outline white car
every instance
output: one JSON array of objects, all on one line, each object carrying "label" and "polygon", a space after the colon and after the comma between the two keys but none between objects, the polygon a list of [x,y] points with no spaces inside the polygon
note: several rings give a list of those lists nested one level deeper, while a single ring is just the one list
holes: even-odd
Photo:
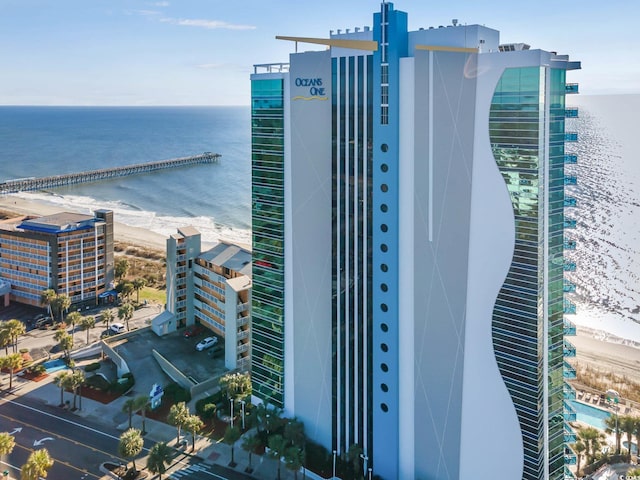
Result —
[{"label": "white car", "polygon": [[125,326],[121,323],[114,323],[110,325],[110,330],[112,334],[117,334],[125,332]]},{"label": "white car", "polygon": [[196,350],[198,351],[202,351],[211,347],[217,344],[218,338],[216,337],[208,337],[200,341],[196,346]]}]

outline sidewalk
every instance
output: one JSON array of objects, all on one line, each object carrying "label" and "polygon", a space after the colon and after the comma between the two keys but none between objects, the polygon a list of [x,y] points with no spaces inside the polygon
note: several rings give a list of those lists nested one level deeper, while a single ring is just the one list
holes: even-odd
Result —
[{"label": "sidewalk", "polygon": [[[185,450],[178,450],[183,453],[197,458],[208,464],[216,464],[244,474],[249,462],[249,454],[242,447],[242,437],[235,445],[234,452],[235,468],[229,467],[231,459],[231,447],[221,441],[215,442],[207,437],[196,436],[195,451],[191,453],[190,435],[188,435],[189,443]],[[128,414],[122,411],[122,405],[130,396],[122,396],[106,405],[87,398],[82,398],[82,409],[74,411],[74,415],[90,419],[96,422],[114,427],[121,431],[128,429]],[[24,396],[51,406],[58,406],[60,402],[60,389],[52,382],[56,374],[51,374],[44,380],[37,382],[22,379],[18,376],[14,377],[14,388],[11,395]],[[177,431],[175,427],[146,417],[145,422],[145,438],[155,443],[166,442],[170,447],[175,447]],[[251,478],[271,480],[277,478],[277,461],[253,453]],[[294,479],[294,474],[281,463],[280,472],[282,480]],[[139,414],[132,417],[132,427],[141,429],[143,420]],[[146,465],[146,455],[137,458],[138,465]],[[168,478],[176,468],[173,464],[162,478]],[[134,397],[144,392],[136,384]],[[190,411],[194,412],[195,399],[189,403]],[[65,400],[70,399],[70,393],[65,393]],[[117,451],[113,451],[113,458],[117,458]],[[315,478],[308,471],[307,478]],[[252,435],[251,430],[244,435]],[[113,459],[105,457],[105,462]],[[105,475],[103,479],[113,478]],[[184,431],[180,434],[184,439]]]}]

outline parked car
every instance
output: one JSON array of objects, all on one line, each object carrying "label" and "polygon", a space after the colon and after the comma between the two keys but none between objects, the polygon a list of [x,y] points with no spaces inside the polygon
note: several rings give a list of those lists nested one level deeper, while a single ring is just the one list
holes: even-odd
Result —
[{"label": "parked car", "polygon": [[119,323],[115,322],[117,323],[112,323],[110,326],[110,330],[112,334],[117,334],[122,333],[126,331],[125,326],[121,323]]},{"label": "parked car", "polygon": [[202,333],[204,332],[204,327],[198,324],[188,326],[184,333],[184,337],[187,338],[191,338],[197,336]]},{"label": "parked car", "polygon": [[44,329],[48,326],[53,325],[53,323],[52,319],[48,316],[44,316],[37,319],[34,324],[34,328],[40,329]]},{"label": "parked car", "polygon": [[216,337],[208,337],[200,341],[196,346],[196,350],[198,351],[202,351],[211,347],[217,344],[218,338]]}]

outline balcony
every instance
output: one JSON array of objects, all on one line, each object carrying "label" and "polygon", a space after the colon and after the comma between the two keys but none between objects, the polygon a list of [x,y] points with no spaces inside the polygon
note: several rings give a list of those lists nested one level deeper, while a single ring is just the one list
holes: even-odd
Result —
[{"label": "balcony", "polygon": [[574,219],[569,218],[565,218],[563,227],[566,229],[575,229],[577,224],[577,221]]},{"label": "balcony", "polygon": [[565,118],[578,118],[578,108],[576,107],[566,107],[565,110]]},{"label": "balcony", "polygon": [[565,94],[578,94],[579,92],[579,84],[577,83],[567,83],[565,86]]},{"label": "balcony", "polygon": [[564,469],[564,480],[576,480],[576,478],[575,476],[565,464]]},{"label": "balcony", "polygon": [[564,207],[576,207],[577,205],[577,201],[574,197],[566,196],[565,195],[564,202]]},{"label": "balcony", "polygon": [[563,302],[563,313],[566,314],[576,314],[577,308],[576,310],[576,305],[570,301],[566,299]]},{"label": "balcony", "polygon": [[568,383],[564,383],[563,388],[563,395],[564,399],[569,400],[575,400],[576,396],[576,392],[574,388],[569,384]]},{"label": "balcony", "polygon": [[[566,379],[575,379],[577,375],[575,370],[567,361],[563,361],[563,377]],[[565,415],[565,420],[570,421],[575,421],[575,417],[573,420],[567,420],[566,413]],[[574,414],[575,416],[575,412],[574,410]]]},{"label": "balcony", "polygon": [[576,289],[576,285],[570,281],[565,279],[564,281],[563,279],[563,292],[566,293],[575,293]]},{"label": "balcony", "polygon": [[249,330],[242,330],[244,331],[239,331],[237,334],[237,340],[240,341],[248,338],[250,333]]},{"label": "balcony", "polygon": [[241,317],[237,319],[236,324],[237,328],[242,327],[248,325],[250,318],[249,316],[245,317]]},{"label": "balcony", "polygon": [[239,345],[236,351],[236,352],[238,355],[248,351],[249,349],[249,343],[244,343],[246,344]]},{"label": "balcony", "polygon": [[565,260],[564,264],[563,265],[563,270],[566,271],[571,272],[576,271],[576,266],[575,262],[569,260]]},{"label": "balcony", "polygon": [[565,132],[565,138],[564,136],[565,142],[577,142],[578,140],[578,133],[576,132]]},{"label": "balcony", "polygon": [[577,185],[577,176],[573,175],[568,175],[564,177],[564,185],[566,186]]},{"label": "balcony", "polygon": [[575,154],[565,154],[564,157],[564,163],[567,164],[577,164],[578,156]]},{"label": "balcony", "polygon": [[575,250],[576,248],[576,241],[572,239],[565,237],[564,239],[563,246],[564,250]]},{"label": "balcony", "polygon": [[250,303],[248,302],[244,303],[239,303],[237,304],[237,308],[236,310],[238,314],[248,310],[250,306]]},{"label": "balcony", "polygon": [[566,423],[564,425],[564,442],[567,443],[575,443],[577,439],[577,435],[576,434],[571,427],[571,426]]},{"label": "balcony", "polygon": [[563,334],[566,336],[575,336],[576,334],[576,328],[574,324],[570,321],[565,318],[563,318]]},{"label": "balcony", "polygon": [[[577,420],[577,417],[575,409],[567,402],[565,401],[563,404],[564,410],[563,415],[566,422],[573,422]],[[566,425],[565,428],[566,430]]]},{"label": "balcony", "polygon": [[574,358],[576,355],[576,351],[575,346],[573,346],[570,342],[565,339],[563,343],[563,354],[565,358]]}]

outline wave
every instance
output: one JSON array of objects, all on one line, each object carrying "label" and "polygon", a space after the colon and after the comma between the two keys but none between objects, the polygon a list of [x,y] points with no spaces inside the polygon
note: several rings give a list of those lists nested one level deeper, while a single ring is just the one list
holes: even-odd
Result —
[{"label": "wave", "polygon": [[63,195],[39,192],[37,193],[18,193],[13,195],[22,199],[55,206],[63,210],[91,214],[98,209],[108,209],[113,211],[115,221],[130,226],[145,229],[167,237],[176,232],[177,229],[186,226],[194,226],[200,231],[202,241],[205,246],[214,244],[221,240],[225,240],[233,243],[247,245],[251,245],[251,230],[216,223],[214,218],[206,216],[179,216],[159,215],[155,212],[143,210],[136,206],[126,202],[116,201],[105,201],[86,196],[72,195]]}]

